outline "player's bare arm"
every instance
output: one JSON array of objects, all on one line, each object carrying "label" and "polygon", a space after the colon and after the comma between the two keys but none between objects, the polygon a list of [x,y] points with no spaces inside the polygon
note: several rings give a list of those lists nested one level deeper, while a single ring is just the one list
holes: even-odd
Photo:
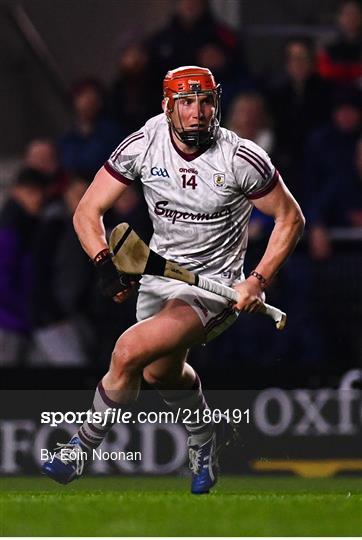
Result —
[{"label": "player's bare arm", "polygon": [[[81,200],[75,212],[73,219],[74,227],[82,247],[92,260],[96,260],[96,264],[103,275],[100,276],[102,281],[106,283],[105,289],[106,289],[105,295],[112,296],[116,302],[121,302],[126,299],[130,292],[130,287],[120,287],[117,278],[117,273],[108,254],[108,249],[103,222],[103,215],[110,208],[126,189],[127,185],[115,179],[102,167],[96,175],[92,183]],[[101,254],[103,254],[103,259],[96,259]],[[112,286],[112,280],[115,285],[115,287]],[[117,288],[123,289],[118,291]]]},{"label": "player's bare arm", "polygon": [[265,214],[274,217],[275,223],[265,253],[255,269],[256,275],[249,276],[245,282],[235,285],[235,289],[239,292],[240,300],[236,305],[236,309],[244,311],[253,311],[257,310],[262,298],[263,291],[271,281],[288,257],[293,251],[304,230],[305,219],[298,204],[282,180],[280,179],[274,189],[264,197],[253,201],[255,207]]},{"label": "player's bare arm", "polygon": [[114,178],[102,167],[97,174],[81,200],[75,212],[73,219],[74,227],[83,248],[92,260],[102,249],[108,248],[102,219],[104,214],[116,201],[123,193],[127,186]]}]

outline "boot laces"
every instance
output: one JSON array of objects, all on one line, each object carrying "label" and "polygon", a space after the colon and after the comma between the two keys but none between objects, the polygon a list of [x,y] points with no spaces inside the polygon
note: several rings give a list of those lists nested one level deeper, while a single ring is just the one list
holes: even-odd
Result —
[{"label": "boot laces", "polygon": [[197,450],[193,448],[189,448],[189,461],[190,459],[189,467],[191,470],[193,474],[198,474],[200,466],[201,456],[202,452],[200,447]]},{"label": "boot laces", "polygon": [[59,458],[65,465],[72,464],[75,468],[76,475],[79,476],[82,474],[84,467],[85,461],[82,449],[80,448],[79,444],[67,443],[57,443],[55,450],[59,452]]}]

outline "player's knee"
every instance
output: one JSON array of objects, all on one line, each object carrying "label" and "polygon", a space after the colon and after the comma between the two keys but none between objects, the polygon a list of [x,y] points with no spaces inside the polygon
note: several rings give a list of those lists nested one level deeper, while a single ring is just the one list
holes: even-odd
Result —
[{"label": "player's knee", "polygon": [[142,356],[137,348],[126,340],[120,339],[116,344],[112,354],[111,365],[112,370],[116,372],[116,374],[132,374],[137,372],[141,373],[142,369]]}]

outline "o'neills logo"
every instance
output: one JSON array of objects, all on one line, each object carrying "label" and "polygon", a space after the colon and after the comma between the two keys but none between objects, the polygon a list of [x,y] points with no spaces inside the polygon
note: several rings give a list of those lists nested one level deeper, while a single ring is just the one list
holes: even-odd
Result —
[{"label": "o'neills logo", "polygon": [[179,172],[184,173],[189,173],[193,174],[198,175],[198,170],[194,168],[181,168],[183,167],[179,168]]},{"label": "o'neills logo", "polygon": [[186,212],[175,209],[165,208],[169,205],[169,201],[158,201],[155,205],[154,210],[155,214],[159,216],[167,218],[174,223],[177,221],[194,222],[202,222],[216,220],[229,214],[229,209],[227,208],[223,209],[223,210],[211,213],[196,213]]}]

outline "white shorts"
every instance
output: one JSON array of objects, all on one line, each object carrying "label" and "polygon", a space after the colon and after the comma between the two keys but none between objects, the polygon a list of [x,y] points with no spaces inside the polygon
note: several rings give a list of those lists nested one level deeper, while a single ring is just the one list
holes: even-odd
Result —
[{"label": "white shorts", "polygon": [[220,296],[190,285],[171,279],[155,276],[146,275],[142,277],[137,304],[136,316],[138,321],[144,320],[158,313],[163,307],[166,301],[172,299],[178,299],[183,301],[192,307],[199,317],[205,329],[205,342],[209,341],[216,337],[232,324],[237,318],[238,312],[234,310],[230,301]]}]

